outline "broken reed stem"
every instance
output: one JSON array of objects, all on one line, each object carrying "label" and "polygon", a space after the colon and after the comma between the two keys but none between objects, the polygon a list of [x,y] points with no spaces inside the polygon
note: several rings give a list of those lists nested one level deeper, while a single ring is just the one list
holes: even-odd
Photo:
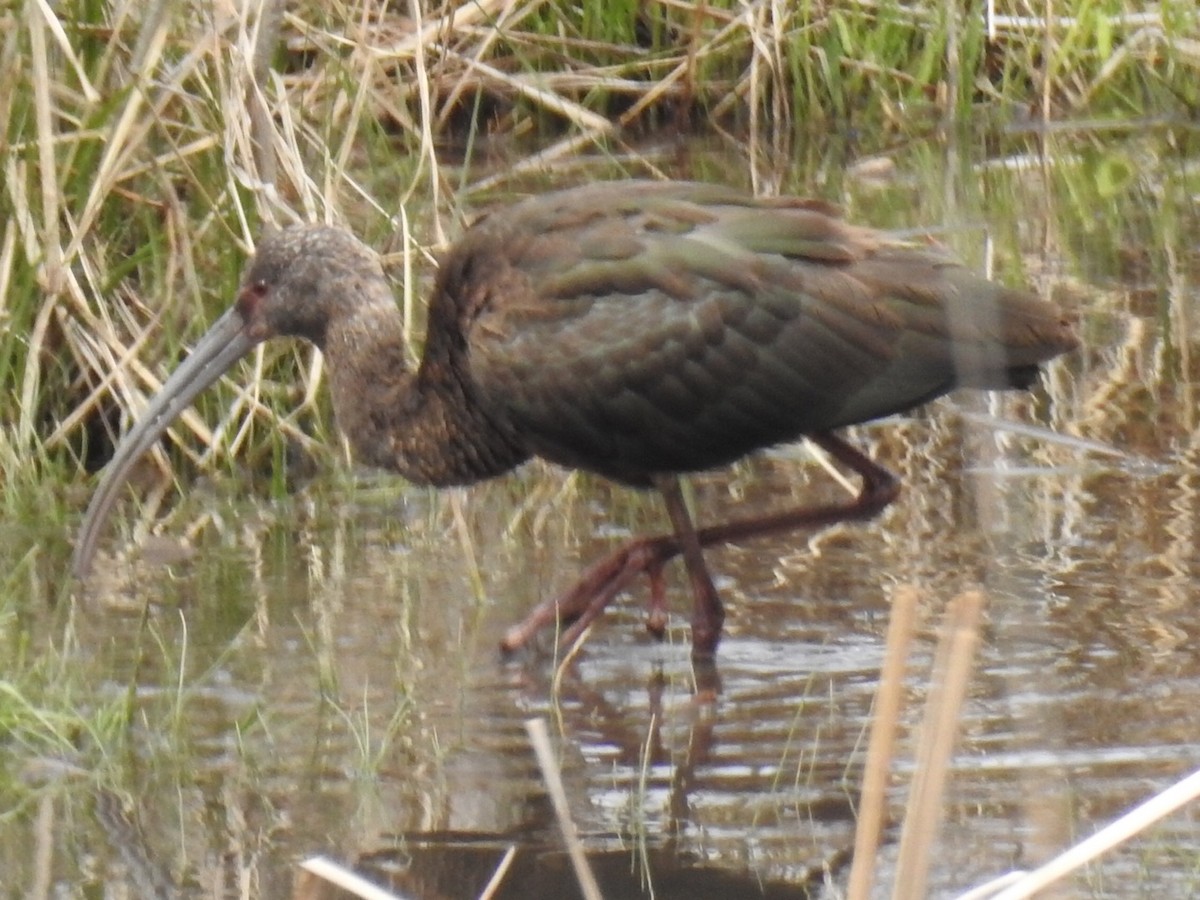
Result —
[{"label": "broken reed stem", "polygon": [[252,83],[247,86],[245,100],[252,138],[252,152],[261,183],[278,187],[277,164],[274,149],[272,115],[265,102],[270,86],[272,60],[281,43],[281,30],[284,13],[282,0],[267,0],[260,8],[260,15],[254,26],[251,67]]},{"label": "broken reed stem", "polygon": [[940,827],[943,794],[958,734],[961,708],[965,698],[979,635],[979,623],[984,602],[983,592],[975,590],[961,593],[952,600],[943,618],[931,679],[931,688],[926,703],[914,773],[901,836],[893,889],[893,900],[920,900],[925,897],[930,855]]},{"label": "broken reed stem", "polygon": [[1003,891],[993,896],[991,900],[1024,900],[1045,887],[1061,879],[1100,855],[1128,840],[1169,814],[1200,796],[1200,769],[1139,805],[1088,838],[1072,847],[1049,862],[1029,873]]},{"label": "broken reed stem", "polygon": [[[382,888],[363,878],[354,872],[330,859],[318,856],[302,861],[300,866],[308,876],[319,878],[363,900],[407,900],[403,896]],[[301,885],[296,896],[310,896]]]},{"label": "broken reed stem", "polygon": [[571,815],[565,791],[549,739],[544,718],[526,720],[525,725],[555,811],[569,856],[574,869],[580,890],[585,900],[603,900],[598,884],[591,869]]},{"label": "broken reed stem", "polygon": [[514,843],[508,847],[504,855],[498,864],[488,883],[481,892],[477,900],[490,900],[501,887],[509,869],[517,853],[517,847]]},{"label": "broken reed stem", "polygon": [[903,697],[903,688],[915,625],[920,592],[914,587],[906,584],[897,590],[892,602],[883,664],[873,712],[860,798],[852,864],[847,894],[848,900],[865,900],[869,897],[874,878],[876,855],[885,817],[886,791]]}]

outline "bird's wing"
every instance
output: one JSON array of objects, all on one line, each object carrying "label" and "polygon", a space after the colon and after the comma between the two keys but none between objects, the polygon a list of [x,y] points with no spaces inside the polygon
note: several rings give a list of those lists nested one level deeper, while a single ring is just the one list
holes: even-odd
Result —
[{"label": "bird's wing", "polygon": [[[950,389],[966,363],[978,369],[968,382],[1005,387],[1010,369],[1053,355],[1035,344],[1047,304],[976,278],[938,252],[889,241],[877,232],[848,225],[822,204],[805,201],[756,201],[718,189],[679,185],[657,192],[649,187],[613,198],[594,187],[528,204],[469,234],[460,249],[459,305],[472,379],[483,401],[505,414],[538,455],[638,484],[655,472],[695,470],[723,464],[757,448],[906,409]],[[1040,320],[1022,337],[1021,314]],[[1001,309],[980,315],[991,300]]]}]

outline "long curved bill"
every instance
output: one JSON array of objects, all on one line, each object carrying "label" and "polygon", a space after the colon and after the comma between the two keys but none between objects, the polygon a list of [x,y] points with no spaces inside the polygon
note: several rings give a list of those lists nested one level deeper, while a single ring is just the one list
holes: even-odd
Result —
[{"label": "long curved bill", "polygon": [[140,418],[118,445],[88,506],[75,546],[71,571],[78,577],[85,577],[89,571],[101,531],[134,464],[161,436],[197,395],[212,384],[237,361],[248,353],[259,342],[246,334],[245,319],[234,306],[219,318],[199,341],[185,360],[171,375]]}]

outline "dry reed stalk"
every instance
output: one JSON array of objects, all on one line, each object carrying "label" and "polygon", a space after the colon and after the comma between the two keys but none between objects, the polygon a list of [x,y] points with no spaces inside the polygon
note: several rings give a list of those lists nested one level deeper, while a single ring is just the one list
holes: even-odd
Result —
[{"label": "dry reed stalk", "polygon": [[51,11],[47,9],[45,17],[32,5],[29,10],[30,56],[34,94],[35,133],[38,156],[39,181],[42,205],[39,234],[40,268],[38,279],[49,296],[39,309],[29,341],[29,348],[21,389],[20,413],[16,431],[16,443],[19,448],[28,449],[35,444],[37,399],[41,382],[41,359],[43,343],[62,288],[62,257],[59,227],[59,196],[55,179],[58,171],[54,154],[55,138],[54,119],[51,96],[52,87],[45,32],[47,19],[56,21]]},{"label": "dry reed stalk", "polygon": [[389,46],[367,47],[367,51],[381,60],[396,61],[409,58],[415,54],[418,45],[432,45],[446,33],[452,33],[473,24],[493,22],[509,0],[478,0],[478,2],[448,4],[453,9],[450,13],[433,20],[424,25],[419,25],[415,31]]},{"label": "dry reed stalk", "polygon": [[[506,0],[495,17],[483,31],[469,55],[470,61],[475,63],[482,62],[484,57],[494,46],[507,27],[511,18],[518,21],[520,17],[513,15],[514,0]],[[453,84],[442,104],[442,109],[433,127],[440,133],[444,129],[453,110],[463,95],[470,88],[465,71]]]},{"label": "dry reed stalk", "polygon": [[[570,646],[561,652],[561,657],[556,659],[550,693],[556,724],[561,733],[566,727],[561,699],[564,681],[571,667],[590,637],[595,624],[594,622],[584,629]],[[556,657],[560,653],[559,640],[562,626],[561,622],[556,621],[553,638]]]},{"label": "dry reed stalk", "polygon": [[1025,900],[1041,890],[1061,880],[1084,865],[1136,836],[1160,820],[1200,796],[1200,771],[1195,771],[1138,806],[1089,837],[991,897],[991,900]]},{"label": "dry reed stalk", "polygon": [[951,758],[957,741],[961,709],[966,694],[978,639],[984,596],[981,591],[966,591],[956,596],[949,605],[942,622],[916,758],[916,765],[902,830],[893,888],[893,900],[924,900],[931,852],[936,842],[942,814],[942,802]]},{"label": "dry reed stalk", "polygon": [[13,222],[5,225],[3,232],[3,237],[0,241],[0,317],[8,317],[8,299],[16,255],[17,228]]},{"label": "dry reed stalk", "polygon": [[441,48],[444,55],[461,61],[471,69],[496,83],[512,89],[515,93],[551,112],[562,116],[582,130],[604,133],[614,128],[613,122],[560,95],[546,89],[540,85],[531,83],[527,77],[510,75],[490,65],[457,54],[447,48]]},{"label": "dry reed stalk", "polygon": [[[420,41],[415,45],[414,69],[416,76],[420,116],[418,170],[413,180],[414,186],[419,177],[421,168],[427,164],[429,168],[430,204],[435,211],[439,209],[440,187],[441,179],[432,130],[433,126],[433,105],[430,93],[430,83],[425,54],[425,41]],[[410,0],[410,10],[417,29],[421,30],[421,0]],[[435,214],[433,221],[435,240],[438,244],[445,244],[446,238],[439,216]]]},{"label": "dry reed stalk", "polygon": [[502,886],[505,877],[517,853],[517,845],[510,845],[501,859],[488,882],[481,892],[477,900],[490,900]]},{"label": "dry reed stalk", "polygon": [[488,191],[520,175],[545,169],[550,162],[575,154],[583,147],[598,142],[604,135],[593,132],[589,132],[564,139],[539,152],[527,157],[499,172],[481,179],[468,187],[467,192],[471,193]]},{"label": "dry reed stalk", "polygon": [[[1079,19],[1075,16],[1054,16],[1051,8],[1040,16],[1027,16],[1008,14],[992,14],[988,20],[989,35],[994,36],[1003,31],[1026,33],[1040,33],[1050,30],[1072,28],[1079,24]],[[1157,11],[1104,13],[1107,20],[1115,27],[1124,28],[1154,26],[1162,27],[1162,14]]]},{"label": "dry reed stalk", "polygon": [[460,490],[451,490],[449,499],[455,530],[461,550],[466,562],[467,573],[476,601],[482,603],[486,598],[487,593],[473,537],[464,512],[464,493]]},{"label": "dry reed stalk", "polygon": [[526,720],[526,729],[535,752],[566,846],[580,890],[586,900],[603,900],[601,893],[572,819],[566,794],[549,739],[545,721],[539,718]]},{"label": "dry reed stalk", "polygon": [[121,166],[136,149],[147,142],[147,136],[156,121],[155,116],[142,116],[145,100],[156,93],[152,76],[157,70],[167,44],[169,19],[167,13],[174,5],[166,0],[159,0],[150,7],[150,13],[143,22],[130,65],[137,81],[136,87],[129,92],[116,123],[107,136],[103,153],[81,213],[71,242],[64,254],[64,263],[70,263],[80,251],[84,237],[90,233],[104,201],[122,179]]},{"label": "dry reed stalk", "polygon": [[[635,120],[648,108],[659,100],[668,87],[674,86],[674,82],[692,77],[698,62],[710,54],[714,53],[739,30],[750,27],[752,12],[748,10],[726,24],[705,44],[699,46],[666,75],[648,89],[642,99],[635,103],[618,119],[618,123],[623,127]],[[726,93],[726,100],[732,95],[740,96],[743,89],[736,85]],[[722,103],[719,101],[713,112],[714,117],[722,114]],[[745,77],[741,83],[747,82]]]},{"label": "dry reed stalk", "polygon": [[[53,447],[69,439],[73,427],[89,414],[105,393],[115,394],[123,400],[122,408],[131,410],[143,407],[147,398],[161,390],[163,381],[142,362],[138,353],[149,340],[150,328],[144,329],[127,346],[111,326],[98,334],[74,321],[63,323],[71,348],[90,371],[105,373],[84,402],[60,422],[43,444],[47,447]],[[214,433],[194,409],[188,409],[181,414],[180,421],[202,444],[211,449],[215,441]],[[286,426],[290,436],[303,441],[304,434],[293,426]]]},{"label": "dry reed stalk", "polygon": [[85,100],[89,103],[98,103],[102,96],[92,84],[66,32],[53,9],[46,0],[37,0],[29,6],[31,14],[35,11],[40,14],[57,47],[78,81]]},{"label": "dry reed stalk", "polygon": [[[299,867],[305,872],[323,880],[363,900],[405,900],[404,896],[382,888],[336,862],[325,857],[312,857],[301,862]],[[297,896],[310,896],[317,895],[315,889],[299,884],[296,891]]]},{"label": "dry reed stalk", "polygon": [[904,694],[904,680],[916,623],[920,593],[915,587],[906,585],[899,588],[893,596],[886,642],[885,656],[875,700],[860,798],[852,864],[847,893],[848,900],[865,900],[869,897],[874,877],[876,855],[885,820],[886,791]]}]

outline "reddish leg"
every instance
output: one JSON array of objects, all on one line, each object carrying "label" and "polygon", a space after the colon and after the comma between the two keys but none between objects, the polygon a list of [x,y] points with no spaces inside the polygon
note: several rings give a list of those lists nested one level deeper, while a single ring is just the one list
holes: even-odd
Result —
[{"label": "reddish leg", "polygon": [[819,527],[842,521],[864,520],[875,516],[894,500],[899,492],[899,481],[887,470],[831,432],[808,436],[838,461],[858,474],[863,482],[860,492],[851,503],[801,508],[694,530],[674,477],[659,480],[675,534],[636,539],[592,565],[572,588],[555,599],[541,603],[525,620],[507,632],[501,646],[510,652],[524,645],[538,630],[554,622],[574,621],[562,634],[563,645],[571,643],[596,619],[618,593],[644,572],[651,580],[650,630],[662,629],[664,604],[661,567],[673,557],[683,552],[693,590],[693,655],[710,657],[719,642],[724,612],[703,560],[702,548],[805,527]]},{"label": "reddish leg", "polygon": [[664,498],[677,543],[683,555],[693,593],[692,633],[693,655],[712,655],[716,650],[725,616],[724,609],[706,566],[700,541],[683,497],[677,476],[656,478],[656,485]]}]

